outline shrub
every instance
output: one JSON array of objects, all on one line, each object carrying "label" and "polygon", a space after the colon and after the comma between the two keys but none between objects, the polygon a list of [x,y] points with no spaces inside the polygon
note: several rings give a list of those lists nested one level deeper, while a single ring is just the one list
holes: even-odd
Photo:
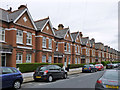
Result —
[{"label": "shrub", "polygon": [[70,64],[68,65],[70,69],[75,68],[83,67],[85,64]]},{"label": "shrub", "polygon": [[105,66],[111,62],[109,61],[102,61],[101,64],[103,64]]},{"label": "shrub", "polygon": [[63,67],[63,64],[59,63],[50,64],[46,63],[24,63],[20,64],[17,64],[17,68],[19,68],[19,70],[23,73],[27,72],[31,72],[35,71],[37,67],[45,65],[57,65],[61,67]]}]

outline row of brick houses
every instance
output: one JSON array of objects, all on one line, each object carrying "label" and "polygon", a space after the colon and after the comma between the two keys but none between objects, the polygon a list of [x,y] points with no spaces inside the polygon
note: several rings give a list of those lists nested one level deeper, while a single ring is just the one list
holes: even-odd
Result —
[{"label": "row of brick houses", "polygon": [[8,10],[0,9],[1,14],[2,12],[2,17],[0,17],[0,39],[1,65],[4,66],[16,67],[16,64],[21,63],[63,63],[65,66],[69,64],[74,64],[87,63],[94,62],[109,61],[113,61],[118,60],[118,51],[108,46],[104,46],[104,44],[100,42],[96,43],[94,38],[93,37],[90,41],[89,37],[83,37],[82,33],[80,32],[70,32],[70,28],[64,28],[63,24],[59,24],[57,29],[53,27],[49,17],[35,21],[33,21],[33,20],[28,9],[25,5],[21,5],[18,9],[19,10],[12,11],[12,7]]}]

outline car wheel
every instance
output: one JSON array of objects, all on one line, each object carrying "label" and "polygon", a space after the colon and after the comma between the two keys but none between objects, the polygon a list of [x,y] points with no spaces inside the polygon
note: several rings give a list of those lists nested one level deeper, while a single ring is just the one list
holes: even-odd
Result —
[{"label": "car wheel", "polygon": [[14,82],[13,87],[15,89],[20,89],[21,87],[21,82],[17,80],[17,81]]},{"label": "car wheel", "polygon": [[63,78],[66,79],[67,78],[67,74],[65,73]]},{"label": "car wheel", "polygon": [[89,71],[92,73],[93,73],[93,70]]},{"label": "car wheel", "polygon": [[53,77],[51,75],[48,77],[48,81],[51,82],[53,81]]}]

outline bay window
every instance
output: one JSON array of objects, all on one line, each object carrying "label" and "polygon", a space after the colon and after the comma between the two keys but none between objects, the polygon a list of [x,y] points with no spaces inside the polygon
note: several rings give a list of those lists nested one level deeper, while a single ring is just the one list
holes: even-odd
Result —
[{"label": "bay window", "polygon": [[5,41],[5,29],[1,27],[0,28],[0,41]]},{"label": "bay window", "polygon": [[43,37],[42,42],[42,47],[46,48],[46,37]]},{"label": "bay window", "polygon": [[27,54],[26,57],[26,63],[31,63],[31,59],[32,55],[31,54]]},{"label": "bay window", "polygon": [[18,63],[22,63],[22,54],[21,53],[17,53],[16,58],[16,65]]}]

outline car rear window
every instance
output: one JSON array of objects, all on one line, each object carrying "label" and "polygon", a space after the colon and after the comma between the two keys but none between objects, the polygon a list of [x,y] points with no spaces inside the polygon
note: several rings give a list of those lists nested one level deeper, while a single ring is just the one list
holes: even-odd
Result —
[{"label": "car rear window", "polygon": [[102,66],[100,65],[94,65],[97,66]]},{"label": "car rear window", "polygon": [[119,70],[119,72],[117,71],[106,71],[103,76],[103,78],[111,80],[118,80],[119,79],[120,81],[120,77],[118,76],[120,72]]},{"label": "car rear window", "polygon": [[37,71],[43,71],[47,70],[47,67],[41,67],[37,68]]},{"label": "car rear window", "polygon": [[90,67],[90,65],[84,65],[84,67]]}]

